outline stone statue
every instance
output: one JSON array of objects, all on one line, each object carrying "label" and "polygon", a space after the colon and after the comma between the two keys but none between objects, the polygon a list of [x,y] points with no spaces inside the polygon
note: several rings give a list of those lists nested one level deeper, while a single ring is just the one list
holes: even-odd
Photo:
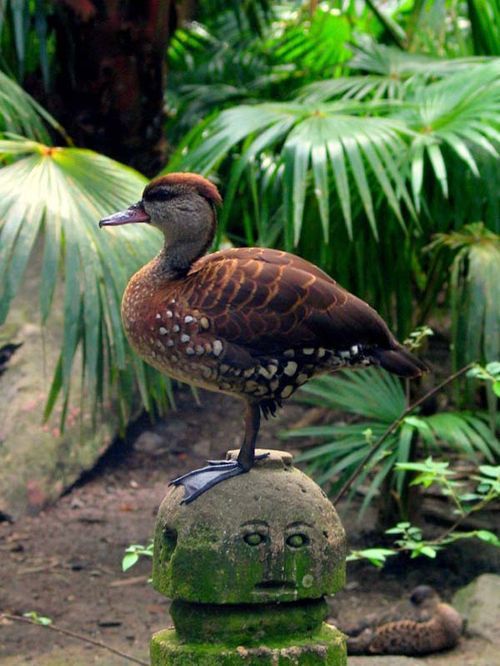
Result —
[{"label": "stone statue", "polygon": [[[156,666],[167,664],[204,666],[224,664],[324,664],[338,666],[346,663],[344,637],[338,630],[324,622],[327,615],[325,596],[336,593],[344,585],[346,545],[344,531],[334,508],[318,486],[293,466],[291,454],[272,450],[269,456],[259,460],[249,473],[232,479],[230,483],[217,485],[202,503],[183,504],[184,487],[172,487],[160,507],[155,535],[153,581],[155,589],[173,600],[171,612],[175,627],[155,634],[152,641],[152,664]],[[234,460],[239,452],[231,451],[227,457]]]}]

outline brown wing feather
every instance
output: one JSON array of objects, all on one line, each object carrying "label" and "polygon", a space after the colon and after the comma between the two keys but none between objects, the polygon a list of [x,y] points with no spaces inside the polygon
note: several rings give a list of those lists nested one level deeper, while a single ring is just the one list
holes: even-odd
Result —
[{"label": "brown wing feather", "polygon": [[388,349],[395,349],[397,344],[383,320],[371,307],[341,287],[325,273],[305,260],[287,253],[268,249],[245,248],[224,251],[208,255],[197,261],[186,278],[183,291],[191,306],[206,313],[212,319],[216,333],[231,342],[267,353],[286,347],[313,345],[336,349],[347,349],[356,343]]}]

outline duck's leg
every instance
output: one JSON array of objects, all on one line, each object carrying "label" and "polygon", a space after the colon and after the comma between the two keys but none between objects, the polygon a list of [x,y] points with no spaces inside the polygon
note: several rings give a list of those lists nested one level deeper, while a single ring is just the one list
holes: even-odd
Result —
[{"label": "duck's leg", "polygon": [[247,472],[253,467],[256,459],[265,458],[268,454],[255,457],[255,447],[260,425],[260,408],[258,403],[247,401],[245,415],[245,436],[237,460],[210,460],[208,466],[190,472],[173,480],[170,484],[177,485],[183,485],[185,489],[185,495],[181,503],[189,503],[209,489],[222,481]]},{"label": "duck's leg", "polygon": [[237,458],[237,462],[245,472],[249,471],[255,462],[255,447],[260,427],[260,407],[258,403],[251,402],[247,402],[245,414],[245,436]]}]

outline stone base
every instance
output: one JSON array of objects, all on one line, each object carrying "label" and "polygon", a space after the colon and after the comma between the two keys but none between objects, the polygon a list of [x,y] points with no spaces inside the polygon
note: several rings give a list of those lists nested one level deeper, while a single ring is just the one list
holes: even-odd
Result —
[{"label": "stone base", "polygon": [[181,642],[173,628],[160,631],[153,635],[151,642],[151,666],[311,666],[347,666],[346,645],[344,635],[333,626],[324,623],[319,631],[310,637],[303,637],[281,641],[276,640],[263,645],[248,647],[229,647],[221,643],[191,643]]}]

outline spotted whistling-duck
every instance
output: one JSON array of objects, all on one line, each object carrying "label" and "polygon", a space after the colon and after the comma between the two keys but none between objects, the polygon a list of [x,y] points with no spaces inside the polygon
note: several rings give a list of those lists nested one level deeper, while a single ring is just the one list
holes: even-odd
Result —
[{"label": "spotted whistling-duck", "polygon": [[250,470],[256,460],[255,447],[261,415],[274,414],[278,406],[313,376],[342,368],[376,365],[404,377],[417,377],[426,367],[398,343],[375,310],[340,286],[322,270],[300,257],[279,250],[259,248],[235,248],[204,255],[213,242],[217,221],[216,208],[223,202],[216,186],[201,176],[189,173],[173,173],[156,178],[147,185],[139,202],[100,221],[100,227],[145,222],[163,231],[165,243],[159,254],[131,278],[123,296],[122,317],[125,330],[133,348],[146,362],[169,376],[198,386],[240,397],[246,404],[244,439],[237,461],[210,461],[208,466],[173,481],[185,487],[185,501],[191,501],[217,483]]}]

